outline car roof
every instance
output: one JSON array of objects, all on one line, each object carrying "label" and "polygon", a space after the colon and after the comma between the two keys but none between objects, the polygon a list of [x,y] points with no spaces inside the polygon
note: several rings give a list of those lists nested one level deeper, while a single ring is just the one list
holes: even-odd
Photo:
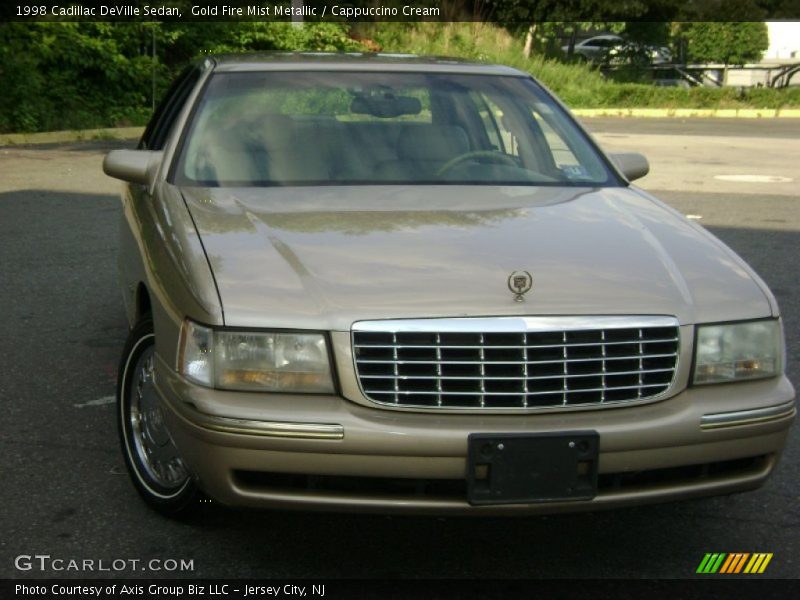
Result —
[{"label": "car roof", "polygon": [[372,53],[268,52],[261,53],[223,54],[208,57],[214,63],[214,72],[283,71],[367,71],[390,72],[428,72],[501,75],[507,76],[530,77],[530,74],[507,66],[472,62],[456,58],[424,56],[405,54]]},{"label": "car roof", "polygon": [[620,36],[615,34],[601,34],[603,35],[598,35],[587,38],[585,41],[601,39],[609,39],[620,40],[624,39]]}]

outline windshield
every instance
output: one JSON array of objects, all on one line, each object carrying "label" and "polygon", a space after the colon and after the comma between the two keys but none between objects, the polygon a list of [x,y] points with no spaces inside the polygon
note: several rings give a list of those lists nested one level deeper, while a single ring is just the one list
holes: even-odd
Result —
[{"label": "windshield", "polygon": [[619,184],[592,146],[567,115],[532,80],[520,77],[452,74],[349,72],[249,72],[213,74],[197,107],[173,171],[174,184],[222,187],[301,185],[474,184],[588,186]]}]

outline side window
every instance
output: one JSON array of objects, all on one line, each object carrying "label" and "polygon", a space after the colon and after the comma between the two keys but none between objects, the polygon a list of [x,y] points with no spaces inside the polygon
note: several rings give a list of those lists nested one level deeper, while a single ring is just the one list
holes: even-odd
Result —
[{"label": "side window", "polygon": [[139,143],[139,149],[156,150],[162,150],[175,119],[185,104],[192,90],[202,74],[202,70],[198,66],[186,70],[174,81],[154,113]]}]

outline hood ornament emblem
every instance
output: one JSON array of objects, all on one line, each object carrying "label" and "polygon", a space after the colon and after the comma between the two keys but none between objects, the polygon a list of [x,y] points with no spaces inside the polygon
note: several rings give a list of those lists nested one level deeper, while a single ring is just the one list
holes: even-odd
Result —
[{"label": "hood ornament emblem", "polygon": [[508,279],[508,287],[511,292],[515,294],[514,300],[521,303],[524,299],[524,295],[531,290],[533,283],[531,274],[527,271],[513,271]]}]

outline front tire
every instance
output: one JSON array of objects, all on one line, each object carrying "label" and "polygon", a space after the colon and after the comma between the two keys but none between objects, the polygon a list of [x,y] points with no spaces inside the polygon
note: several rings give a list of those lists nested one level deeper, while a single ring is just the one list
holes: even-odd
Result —
[{"label": "front tire", "polygon": [[148,505],[161,514],[173,517],[182,516],[199,503],[198,489],[194,480],[183,462],[167,429],[163,414],[164,408],[154,384],[155,338],[151,316],[145,316],[138,322],[129,335],[120,361],[117,389],[117,419],[119,435],[126,467],[136,490]]}]

